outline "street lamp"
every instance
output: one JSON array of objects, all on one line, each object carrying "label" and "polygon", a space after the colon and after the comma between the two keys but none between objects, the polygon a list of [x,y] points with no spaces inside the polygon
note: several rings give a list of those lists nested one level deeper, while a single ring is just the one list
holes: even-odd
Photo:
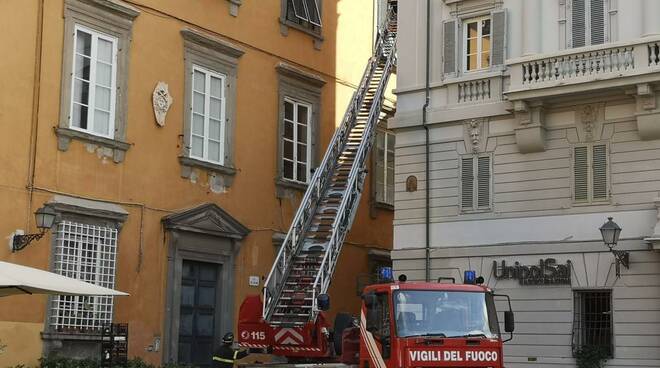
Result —
[{"label": "street lamp", "polygon": [[34,240],[40,240],[52,226],[57,214],[51,207],[40,207],[35,213],[35,219],[36,225],[40,232],[32,234],[16,235],[13,236],[12,245],[12,253],[23,249]]},{"label": "street lamp", "polygon": [[618,250],[614,249],[617,245],[620,234],[622,229],[614,222],[612,221],[613,217],[608,217],[608,221],[599,228],[604,242],[609,249],[611,253],[615,256],[616,262],[616,276],[620,278],[620,265],[622,265],[627,269],[629,269],[629,252],[627,251]]}]

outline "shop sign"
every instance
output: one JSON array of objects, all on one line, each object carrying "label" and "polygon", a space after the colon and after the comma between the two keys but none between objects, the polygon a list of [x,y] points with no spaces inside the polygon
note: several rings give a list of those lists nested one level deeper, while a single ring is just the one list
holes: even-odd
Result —
[{"label": "shop sign", "polygon": [[517,261],[512,265],[507,265],[504,259],[499,265],[497,261],[493,261],[493,271],[495,279],[518,279],[521,285],[558,285],[562,284],[571,285],[571,261],[567,259],[566,264],[557,264],[554,258],[540,259],[539,265],[522,265]]}]

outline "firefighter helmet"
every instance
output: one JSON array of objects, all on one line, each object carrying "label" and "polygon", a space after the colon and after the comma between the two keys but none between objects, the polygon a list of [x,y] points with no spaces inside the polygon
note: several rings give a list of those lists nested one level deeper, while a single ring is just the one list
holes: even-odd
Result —
[{"label": "firefighter helmet", "polygon": [[223,336],[222,341],[225,344],[232,344],[234,340],[234,336],[233,333],[229,332],[230,333],[227,333]]}]

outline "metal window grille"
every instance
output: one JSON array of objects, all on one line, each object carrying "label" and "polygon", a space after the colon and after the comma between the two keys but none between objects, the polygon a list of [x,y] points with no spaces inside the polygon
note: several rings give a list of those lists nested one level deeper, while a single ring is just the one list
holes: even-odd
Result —
[{"label": "metal window grille", "polygon": [[612,336],[613,330],[612,326],[613,322],[612,313],[612,294],[610,290],[598,290],[596,291],[575,291],[574,296],[574,314],[572,340],[572,347],[574,353],[582,349],[602,349],[611,357],[613,353],[613,340]]},{"label": "metal window grille", "polygon": [[[63,221],[57,225],[54,261],[54,272],[66,276],[107,288],[114,288],[116,264],[117,229],[78,223],[67,221]],[[104,325],[112,322],[113,308],[113,298],[109,296],[62,296],[52,298],[50,324],[53,329],[60,332],[72,332],[76,333],[97,332]]]}]

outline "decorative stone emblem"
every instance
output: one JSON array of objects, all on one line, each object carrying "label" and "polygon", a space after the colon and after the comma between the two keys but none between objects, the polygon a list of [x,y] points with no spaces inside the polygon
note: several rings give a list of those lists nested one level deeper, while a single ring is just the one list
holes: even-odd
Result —
[{"label": "decorative stone emblem", "polygon": [[467,121],[466,126],[467,131],[472,148],[472,151],[476,153],[480,150],[481,136],[482,136],[481,127],[481,121],[474,119],[470,119],[472,120]]},{"label": "decorative stone emblem", "polygon": [[406,191],[409,192],[413,192],[417,191],[417,177],[412,175],[406,179]]},{"label": "decorative stone emblem", "polygon": [[164,82],[159,81],[154,90],[152,100],[156,121],[159,126],[164,126],[165,122],[166,115],[172,103],[173,99],[169,93],[168,84]]},{"label": "decorative stone emblem", "polygon": [[592,141],[594,137],[594,125],[596,121],[597,117],[597,110],[596,106],[592,105],[587,105],[582,109],[581,116],[581,121],[583,125],[585,134],[585,141]]}]

